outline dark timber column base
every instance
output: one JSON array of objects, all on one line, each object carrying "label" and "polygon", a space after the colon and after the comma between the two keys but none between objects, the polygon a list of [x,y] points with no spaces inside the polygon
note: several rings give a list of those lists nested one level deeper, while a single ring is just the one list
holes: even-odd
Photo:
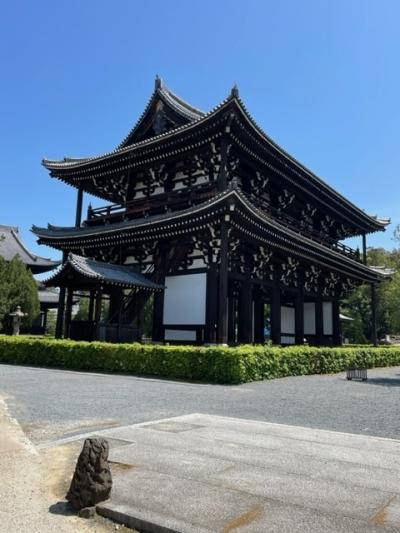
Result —
[{"label": "dark timber column base", "polygon": [[94,340],[100,340],[100,322],[101,318],[102,300],[102,289],[103,288],[99,287],[96,293],[95,308],[94,334]]},{"label": "dark timber column base", "polygon": [[340,346],[342,343],[341,325],[340,320],[340,308],[338,299],[336,299],[332,301],[332,307],[333,329],[333,344],[336,346]]},{"label": "dark timber column base", "polygon": [[[163,314],[164,306],[164,291],[154,293],[153,308],[153,317],[152,340],[155,342],[164,342]],[[167,249],[161,244],[155,266],[155,270],[158,274],[156,282],[164,285],[167,272]]]},{"label": "dark timber column base", "polygon": [[304,297],[302,285],[301,284],[296,293],[295,298],[295,344],[300,345],[304,344]]},{"label": "dark timber column base", "polygon": [[73,292],[73,288],[69,288],[67,294],[67,301],[65,315],[65,324],[64,337],[69,339],[70,335],[70,325],[72,317]]},{"label": "dark timber column base", "polygon": [[241,343],[253,343],[253,316],[252,293],[251,279],[249,275],[242,283],[242,286],[240,291],[238,313],[239,317],[238,330],[238,341]]},{"label": "dark timber column base", "polygon": [[229,215],[225,215],[228,219],[221,222],[221,239],[220,262],[219,268],[218,315],[217,342],[221,344],[228,344],[228,264],[229,260],[228,233],[227,222],[229,219]]},{"label": "dark timber column base", "polygon": [[323,324],[323,305],[322,296],[318,295],[315,302],[315,313],[316,335],[316,341],[317,345],[322,345],[324,341]]},{"label": "dark timber column base", "polygon": [[262,291],[260,287],[257,287],[254,292],[254,342],[260,344],[264,343],[264,300]]},{"label": "dark timber column base", "polygon": [[228,344],[234,344],[236,340],[235,336],[236,326],[236,300],[232,290],[228,298]]},{"label": "dark timber column base", "polygon": [[215,344],[217,340],[216,336],[217,330],[217,317],[218,295],[218,272],[216,264],[211,264],[207,272],[206,291],[206,319],[204,339],[205,343]]},{"label": "dark timber column base", "polygon": [[281,305],[280,282],[280,265],[276,264],[274,266],[274,278],[271,293],[271,339],[274,345],[281,345]]},{"label": "dark timber column base", "polygon": [[59,299],[57,315],[56,326],[55,337],[58,339],[62,338],[63,334],[64,317],[65,305],[65,300],[66,290],[63,286],[62,288],[61,286],[59,294]]}]

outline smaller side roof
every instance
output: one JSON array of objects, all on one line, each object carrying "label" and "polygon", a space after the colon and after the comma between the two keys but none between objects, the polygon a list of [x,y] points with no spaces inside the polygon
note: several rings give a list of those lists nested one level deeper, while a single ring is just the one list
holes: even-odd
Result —
[{"label": "smaller side roof", "polygon": [[98,284],[119,286],[123,288],[136,288],[154,291],[160,291],[164,289],[163,286],[155,283],[144,276],[134,271],[131,267],[102,262],[91,259],[74,254],[69,253],[67,260],[59,269],[56,273],[45,282],[45,286],[61,286],[69,284],[71,275],[71,271],[75,272],[80,279],[84,279],[89,284]]},{"label": "smaller side roof", "polygon": [[58,261],[54,261],[36,255],[29,251],[22,241],[19,232],[19,228],[14,226],[0,225],[0,256],[4,258],[7,261],[11,261],[15,256],[19,256],[22,262],[35,274],[46,272],[53,269],[61,263]]}]

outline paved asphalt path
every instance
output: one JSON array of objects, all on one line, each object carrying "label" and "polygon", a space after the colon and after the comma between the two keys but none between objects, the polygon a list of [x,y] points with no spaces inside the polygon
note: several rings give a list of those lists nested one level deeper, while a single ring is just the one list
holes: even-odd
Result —
[{"label": "paved asphalt path", "polygon": [[210,414],[371,435],[400,439],[400,367],[370,370],[368,382],[346,381],[344,374],[294,377],[233,386],[188,383],[130,376],[87,373],[48,369],[0,365],[0,396],[5,397],[10,412],[20,423],[33,442],[41,443],[99,429],[114,427],[194,413]]}]

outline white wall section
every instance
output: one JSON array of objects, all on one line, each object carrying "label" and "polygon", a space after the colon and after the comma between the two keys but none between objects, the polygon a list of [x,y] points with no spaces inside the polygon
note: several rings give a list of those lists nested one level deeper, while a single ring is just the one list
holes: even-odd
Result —
[{"label": "white wall section", "polygon": [[167,276],[165,280],[165,287],[163,321],[164,325],[205,325],[206,299],[206,273],[195,274],[175,276]]},{"label": "white wall section", "polygon": [[323,334],[326,335],[333,335],[333,309],[332,302],[323,302]]},{"label": "white wall section", "polygon": [[281,306],[281,332],[288,334],[295,334],[295,309],[292,307]]},{"label": "white wall section", "polygon": [[315,307],[315,302],[304,302],[304,335],[316,335]]}]

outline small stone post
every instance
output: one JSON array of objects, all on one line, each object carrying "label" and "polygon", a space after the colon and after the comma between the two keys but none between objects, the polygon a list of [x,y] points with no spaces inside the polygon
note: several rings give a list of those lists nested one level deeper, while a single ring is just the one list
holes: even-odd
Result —
[{"label": "small stone post", "polygon": [[90,438],[85,440],[83,447],[78,459],[74,475],[68,492],[66,498],[76,510],[94,506],[98,503],[108,499],[112,488],[112,480],[110,468],[108,461],[109,447],[107,440],[100,438]]}]

